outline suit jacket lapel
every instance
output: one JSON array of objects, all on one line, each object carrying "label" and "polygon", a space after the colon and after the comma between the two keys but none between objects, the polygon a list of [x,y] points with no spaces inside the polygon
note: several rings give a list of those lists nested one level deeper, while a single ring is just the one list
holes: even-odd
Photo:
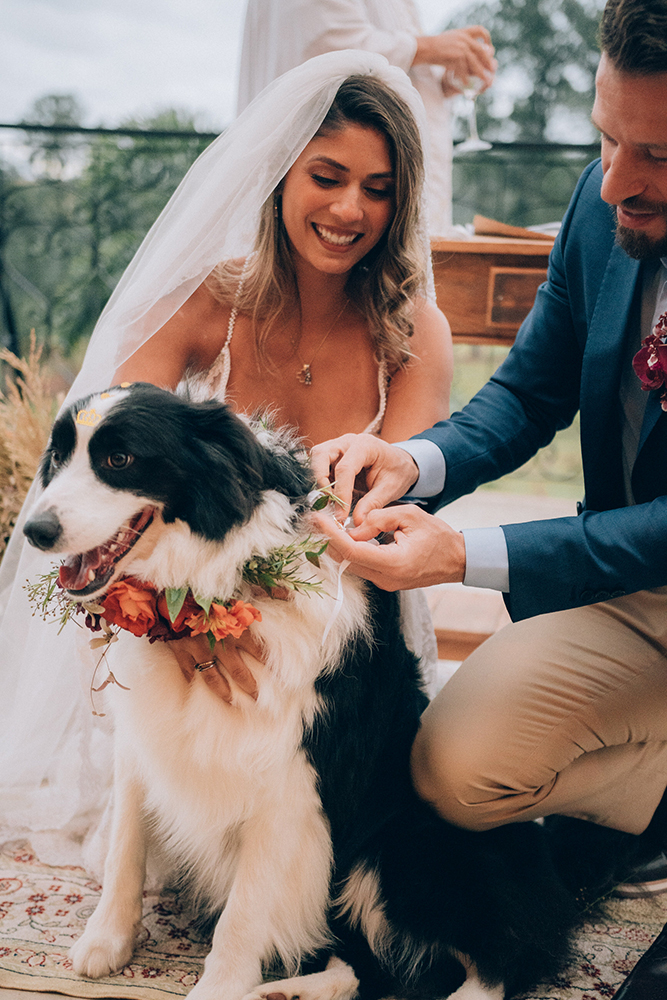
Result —
[{"label": "suit jacket lapel", "polygon": [[660,398],[662,394],[662,390],[655,390],[650,392],[648,397],[642,424],[640,439],[638,447],[638,456],[641,451],[648,438],[656,424],[658,419],[662,413]]},{"label": "suit jacket lapel", "polygon": [[581,435],[587,507],[595,511],[624,505],[618,396],[625,337],[635,295],[639,295],[638,278],[640,271],[640,263],[631,258],[616,244],[611,252],[590,322],[582,365],[581,410]]}]

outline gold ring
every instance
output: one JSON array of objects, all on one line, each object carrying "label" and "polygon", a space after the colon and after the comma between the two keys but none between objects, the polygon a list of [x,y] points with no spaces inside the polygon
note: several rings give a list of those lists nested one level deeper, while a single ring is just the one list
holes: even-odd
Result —
[{"label": "gold ring", "polygon": [[200,663],[194,665],[195,670],[201,672],[209,669],[217,665],[217,661],[214,657],[214,659]]}]

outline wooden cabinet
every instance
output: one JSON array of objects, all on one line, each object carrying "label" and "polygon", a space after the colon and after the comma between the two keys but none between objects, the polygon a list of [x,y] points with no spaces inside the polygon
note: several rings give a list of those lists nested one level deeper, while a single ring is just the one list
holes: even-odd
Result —
[{"label": "wooden cabinet", "polygon": [[434,239],[431,244],[437,299],[439,305],[449,320],[455,342],[472,343],[511,344],[522,321],[532,306],[538,286],[545,280],[549,252],[553,245],[553,239],[533,240],[487,236],[474,236],[467,239]]}]

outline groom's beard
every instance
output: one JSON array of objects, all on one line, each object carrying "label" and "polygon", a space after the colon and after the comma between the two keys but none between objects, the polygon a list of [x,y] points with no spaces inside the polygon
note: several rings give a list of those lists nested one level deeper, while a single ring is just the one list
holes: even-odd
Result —
[{"label": "groom's beard", "polygon": [[643,260],[657,259],[667,256],[667,203],[648,202],[638,196],[624,201],[621,206],[629,211],[640,210],[652,212],[662,216],[664,225],[664,231],[662,237],[654,238],[647,235],[644,231],[631,229],[618,224],[617,215],[615,205],[614,210],[616,221],[616,241],[632,259]]}]

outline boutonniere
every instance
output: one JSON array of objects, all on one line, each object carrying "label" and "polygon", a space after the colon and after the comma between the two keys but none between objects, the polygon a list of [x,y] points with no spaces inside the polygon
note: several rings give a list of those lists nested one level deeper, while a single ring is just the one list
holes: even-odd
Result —
[{"label": "boutonniere", "polygon": [[661,409],[667,412],[667,312],[660,316],[651,334],[642,342],[642,346],[633,359],[633,368],[640,380],[645,391],[663,389],[660,399]]}]

